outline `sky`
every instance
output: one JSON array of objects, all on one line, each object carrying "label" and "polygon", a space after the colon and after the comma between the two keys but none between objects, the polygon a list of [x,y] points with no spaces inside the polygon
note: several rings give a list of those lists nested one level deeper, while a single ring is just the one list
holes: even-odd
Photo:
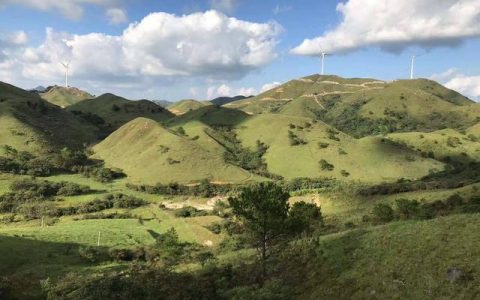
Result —
[{"label": "sky", "polygon": [[64,85],[64,68],[61,63],[69,63],[69,84],[97,95],[109,92],[131,99],[169,100],[174,101],[187,98],[204,100],[220,96],[253,95],[293,79],[320,72],[321,53],[327,53],[325,60],[325,73],[346,77],[365,77],[386,80],[410,78],[411,57],[415,55],[415,77],[433,79],[480,102],[480,0],[342,0],[298,0],[294,1],[250,0],[0,0],[0,80],[27,89],[39,86]]}]

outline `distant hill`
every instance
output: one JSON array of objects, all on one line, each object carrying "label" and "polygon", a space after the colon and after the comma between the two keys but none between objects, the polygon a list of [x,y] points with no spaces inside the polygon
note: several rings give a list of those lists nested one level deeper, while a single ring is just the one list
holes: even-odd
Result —
[{"label": "distant hill", "polygon": [[220,106],[236,101],[247,99],[252,97],[254,96],[249,96],[237,95],[239,96],[231,97],[219,97],[214,99],[210,101],[212,104]]},{"label": "distant hill", "polygon": [[149,119],[143,118],[137,118],[123,126],[93,148],[95,153],[94,157],[102,159],[110,166],[121,168],[127,173],[131,181],[146,184],[167,183],[173,182],[190,183],[198,182],[204,179],[216,182],[241,182],[254,178],[250,173],[238,167],[226,163],[221,155],[205,150],[195,141],[188,137],[174,132]]},{"label": "distant hill", "polygon": [[94,98],[91,94],[74,87],[67,87],[53,86],[48,88],[43,92],[39,93],[40,97],[47,101],[51,103],[59,106],[63,108],[70,106],[84,100]]},{"label": "distant hill", "polygon": [[480,105],[454,91],[448,89],[433,81],[424,79],[395,81],[389,83],[372,79],[361,79],[357,78],[347,79],[336,76],[314,75],[290,81],[280,86],[252,98],[228,103],[225,107],[241,109],[251,114],[256,114],[270,112],[289,115],[317,118],[335,127],[356,137],[392,132],[425,131],[439,130],[444,128],[465,129],[471,126],[480,120]]},{"label": "distant hill", "polygon": [[167,107],[170,112],[176,115],[182,115],[190,111],[193,111],[203,107],[212,105],[212,103],[208,102],[203,102],[191,99],[186,99],[174,103]]},{"label": "distant hill", "polygon": [[81,148],[86,143],[91,143],[97,139],[97,129],[92,125],[64,110],[42,99],[36,94],[26,91],[0,81],[0,145],[9,145],[19,150],[24,150],[36,153],[44,153],[57,150],[66,146],[73,148]]},{"label": "distant hill", "polygon": [[93,123],[101,128],[106,133],[112,132],[130,121],[139,117],[145,117],[160,122],[166,121],[174,115],[164,108],[150,101],[146,100],[133,101],[111,94],[105,94],[96,98],[85,100],[83,101],[68,107],[67,109],[77,115],[91,121]]},{"label": "distant hill", "polygon": [[174,102],[166,100],[151,100],[151,101],[160,106],[166,108],[174,103]]}]

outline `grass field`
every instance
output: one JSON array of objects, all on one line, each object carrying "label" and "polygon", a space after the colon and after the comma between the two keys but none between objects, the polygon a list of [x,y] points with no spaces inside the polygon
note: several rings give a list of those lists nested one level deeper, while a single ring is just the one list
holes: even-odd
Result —
[{"label": "grass field", "polygon": [[45,100],[60,107],[64,108],[77,103],[84,100],[93,98],[95,97],[88,93],[83,91],[76,88],[69,88],[54,86],[44,93],[41,93],[40,96]]}]

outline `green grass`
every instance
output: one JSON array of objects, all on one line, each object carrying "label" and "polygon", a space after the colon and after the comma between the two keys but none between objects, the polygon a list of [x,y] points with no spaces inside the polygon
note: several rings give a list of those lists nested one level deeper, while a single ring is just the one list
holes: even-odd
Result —
[{"label": "green grass", "polygon": [[178,182],[185,183],[196,182],[205,179],[215,182],[241,182],[253,179],[250,173],[238,167],[225,163],[223,156],[207,151],[189,137],[179,135],[151,120],[143,118],[139,118],[125,125],[93,148],[96,157],[104,160],[107,165],[123,169],[129,176],[129,180],[133,182],[147,184]]},{"label": "green grass", "polygon": [[[403,177],[415,179],[428,174],[429,170],[433,169],[442,170],[444,165],[437,161],[420,157],[417,153],[405,147],[401,147],[383,140],[379,137],[370,137],[358,140],[342,133],[337,134],[339,141],[331,140],[327,131],[331,126],[320,122],[314,123],[308,118],[289,116],[278,114],[262,114],[251,118],[237,126],[239,138],[247,146],[254,147],[256,140],[266,143],[269,147],[265,157],[270,172],[281,175],[289,179],[297,177],[332,177],[347,181],[352,180],[371,182],[392,181]],[[289,129],[308,143],[305,145],[291,146],[288,136]],[[321,170],[318,163],[322,158],[334,165],[334,171]],[[318,146],[319,142],[330,144],[327,148],[322,149]],[[299,130],[298,126],[305,126],[306,122],[310,123],[311,127]],[[345,177],[341,174],[341,170],[347,171],[351,176]],[[297,126],[294,130],[290,128],[289,124]],[[409,160],[410,155],[415,161]]]},{"label": "green grass", "polygon": [[54,86],[44,93],[41,93],[40,96],[45,100],[60,107],[64,108],[77,103],[84,100],[93,98],[95,97],[88,93],[83,91],[76,88],[69,88]]},{"label": "green grass", "polygon": [[174,103],[170,105],[167,107],[170,112],[176,115],[182,115],[189,112],[199,109],[203,107],[212,105],[211,103],[207,102],[203,102],[191,99],[186,99]]},{"label": "green grass", "polygon": [[105,94],[96,98],[85,100],[67,108],[70,111],[80,111],[84,113],[90,113],[95,114],[104,119],[107,124],[109,124],[110,130],[114,130],[120,127],[126,123],[136,118],[141,117],[149,118],[159,122],[163,122],[174,116],[170,112],[154,103],[146,100],[132,101],[123,98],[112,94]]},{"label": "green grass", "polygon": [[[320,259],[313,260],[304,267],[309,271],[301,271],[304,277],[297,290],[302,293],[304,299],[475,299],[478,295],[479,280],[477,275],[480,270],[480,244],[476,234],[480,228],[480,219],[478,215],[455,215],[427,221],[411,221],[394,223],[365,230],[356,230],[321,238],[320,248],[323,252]],[[448,281],[447,270],[454,267],[460,268],[473,275],[472,281],[452,283]]]}]

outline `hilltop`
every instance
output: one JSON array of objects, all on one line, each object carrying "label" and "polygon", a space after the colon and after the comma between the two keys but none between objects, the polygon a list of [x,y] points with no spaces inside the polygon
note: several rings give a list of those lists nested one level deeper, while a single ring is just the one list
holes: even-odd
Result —
[{"label": "hilltop", "polygon": [[249,96],[237,95],[239,96],[229,97],[218,97],[209,101],[215,105],[221,106],[235,101],[238,101],[246,99],[253,97],[254,96]]},{"label": "hilltop", "polygon": [[215,182],[233,182],[237,183],[253,179],[252,175],[248,172],[225,162],[222,156],[204,149],[192,138],[165,128],[156,122],[145,118],[137,118],[123,126],[93,148],[95,153],[94,157],[104,160],[107,165],[123,169],[128,175],[131,181],[138,183],[149,184],[178,182],[183,183],[194,183],[206,179]]},{"label": "hilltop", "polygon": [[170,105],[167,107],[169,111],[175,115],[182,115],[191,111],[193,111],[203,107],[212,105],[212,103],[205,101],[206,102],[199,101],[192,99],[186,99],[174,103]]},{"label": "hilltop", "polygon": [[74,87],[67,87],[53,86],[48,88],[43,92],[39,93],[40,97],[49,102],[63,108],[70,106],[84,100],[94,98],[91,94]]},{"label": "hilltop", "polygon": [[356,137],[360,137],[382,133],[416,131],[431,131],[446,128],[465,129],[480,121],[480,105],[465,97],[431,80],[423,79],[387,82],[371,79],[361,79],[357,78],[347,79],[335,76],[312,75],[304,78],[293,80],[271,90],[249,99],[228,103],[225,107],[240,109],[252,114],[271,112],[288,115],[301,116],[319,119],[339,129]]},{"label": "hilltop", "polygon": [[14,147],[19,150],[27,150],[33,152],[47,152],[62,148],[66,146],[73,148],[81,148],[86,143],[91,143],[97,139],[97,129],[90,124],[66,111],[44,100],[35,94],[18,88],[8,84],[0,82],[0,145],[8,145]]},{"label": "hilltop", "polygon": [[145,117],[160,122],[166,121],[173,116],[168,110],[150,101],[146,100],[133,101],[111,94],[104,94],[96,98],[85,100],[69,107],[67,109],[73,113],[90,121],[101,128],[106,133],[112,132],[128,122],[139,117]]}]

